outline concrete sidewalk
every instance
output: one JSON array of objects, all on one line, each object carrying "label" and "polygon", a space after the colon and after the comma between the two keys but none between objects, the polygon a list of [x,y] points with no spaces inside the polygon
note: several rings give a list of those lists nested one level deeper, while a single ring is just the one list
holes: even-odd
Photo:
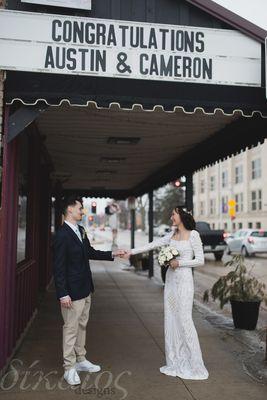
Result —
[{"label": "concrete sidewalk", "polygon": [[120,262],[93,262],[93,272],[96,289],[93,300],[87,339],[88,360],[102,365],[102,371],[97,374],[81,373],[82,385],[74,389],[67,386],[61,378],[63,372],[61,354],[61,331],[62,321],[58,304],[56,300],[53,285],[43,300],[36,318],[14,358],[9,372],[1,380],[1,398],[13,400],[73,399],[77,398],[96,399],[121,399],[138,400],[155,399],[159,400],[168,399],[226,400],[245,399],[261,400],[266,399],[267,387],[250,378],[243,369],[238,355],[246,349],[235,340],[226,337],[221,331],[210,324],[198,310],[194,309],[194,319],[199,336],[205,364],[210,373],[209,379],[205,381],[184,380],[163,375],[159,371],[159,367],[165,364],[164,353],[163,318],[163,288],[154,281],[130,271],[122,271]]}]

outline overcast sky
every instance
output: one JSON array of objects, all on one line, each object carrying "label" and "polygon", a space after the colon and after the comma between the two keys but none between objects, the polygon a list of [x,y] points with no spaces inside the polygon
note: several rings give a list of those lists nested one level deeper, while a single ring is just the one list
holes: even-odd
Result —
[{"label": "overcast sky", "polygon": [[239,15],[262,28],[267,30],[267,0],[212,0],[214,2],[227,8],[231,11]]}]

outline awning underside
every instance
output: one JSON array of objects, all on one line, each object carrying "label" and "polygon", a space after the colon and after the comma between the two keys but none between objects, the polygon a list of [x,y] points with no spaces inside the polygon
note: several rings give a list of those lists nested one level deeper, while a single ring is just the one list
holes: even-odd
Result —
[{"label": "awning underside", "polygon": [[[123,109],[115,104],[109,108],[100,108],[94,103],[89,103],[87,107],[75,107],[65,103],[57,107],[49,107],[36,121],[40,134],[46,137],[45,144],[50,155],[54,166],[53,178],[63,182],[63,188],[69,190],[77,190],[89,195],[123,197],[130,195],[140,195],[169,181],[206,165],[250,145],[256,144],[266,136],[267,130],[267,119],[257,116],[250,118],[242,117],[239,112],[229,116],[218,110],[214,115],[207,115],[201,109],[192,114],[185,113],[183,109],[178,108],[173,112],[165,112],[160,106],[153,111],[144,111],[139,105],[130,110]],[[114,142],[114,138],[131,138],[135,143],[122,143],[118,140]]]}]

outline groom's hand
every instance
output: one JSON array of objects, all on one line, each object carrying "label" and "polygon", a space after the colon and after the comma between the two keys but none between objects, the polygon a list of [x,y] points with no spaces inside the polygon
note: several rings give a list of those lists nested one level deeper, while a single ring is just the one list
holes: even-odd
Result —
[{"label": "groom's hand", "polygon": [[121,249],[119,249],[112,253],[113,255],[113,257],[119,257],[121,258],[125,255],[126,251]]},{"label": "groom's hand", "polygon": [[70,296],[66,296],[62,298],[61,297],[60,302],[61,306],[65,308],[71,308],[72,306],[72,302]]}]

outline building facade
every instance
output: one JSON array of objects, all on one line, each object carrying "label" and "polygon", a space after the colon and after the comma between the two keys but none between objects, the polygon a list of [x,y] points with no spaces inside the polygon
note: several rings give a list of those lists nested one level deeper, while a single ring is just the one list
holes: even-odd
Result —
[{"label": "building facade", "polygon": [[[267,229],[267,175],[263,172],[267,171],[267,139],[264,143],[233,156],[195,173],[193,177],[194,187],[194,213],[196,220],[201,220],[209,222],[214,229],[224,229],[227,231],[233,231],[244,228],[260,228]],[[231,220],[229,213],[229,209],[228,200],[235,200],[235,218]]]}]

